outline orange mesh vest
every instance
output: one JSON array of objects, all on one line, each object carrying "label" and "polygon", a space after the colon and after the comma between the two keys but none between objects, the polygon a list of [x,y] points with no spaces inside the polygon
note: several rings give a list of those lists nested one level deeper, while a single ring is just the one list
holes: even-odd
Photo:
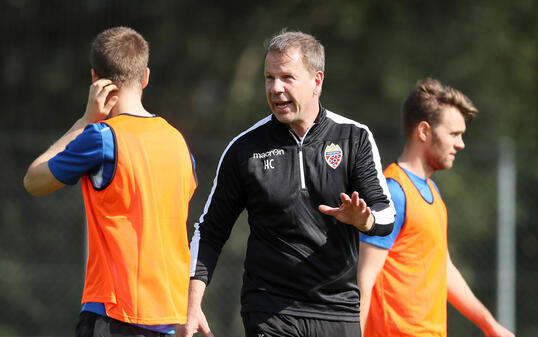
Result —
[{"label": "orange mesh vest", "polygon": [[447,245],[447,217],[446,208],[431,180],[427,181],[434,198],[431,204],[425,201],[418,190],[404,171],[397,164],[393,163],[385,171],[385,176],[398,182],[404,191],[406,199],[405,221],[397,238],[389,252],[382,270],[376,280],[372,293],[370,309],[365,331],[364,337],[417,336],[446,336],[446,327],[447,287],[446,283]]},{"label": "orange mesh vest", "polygon": [[95,190],[87,174],[81,179],[88,227],[89,251],[82,303],[91,302],[104,302],[108,316],[129,323],[154,325],[186,323],[186,314],[190,257],[186,227],[189,202],[196,186],[190,154],[182,135],[162,118],[156,117],[150,118],[120,115],[105,121],[113,130],[116,148],[116,171],[110,184],[102,190]]}]

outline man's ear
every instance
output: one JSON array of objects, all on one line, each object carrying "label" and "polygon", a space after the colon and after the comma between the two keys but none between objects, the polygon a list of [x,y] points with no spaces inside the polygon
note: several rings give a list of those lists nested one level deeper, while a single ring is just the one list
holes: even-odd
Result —
[{"label": "man's ear", "polygon": [[422,142],[425,142],[430,138],[432,130],[431,129],[431,125],[426,121],[421,121],[417,126],[416,130],[418,139]]},{"label": "man's ear", "polygon": [[321,93],[324,76],[324,73],[321,71],[317,71],[314,75],[315,86],[314,90],[314,94],[316,95],[320,95]]},{"label": "man's ear", "polygon": [[150,70],[147,66],[146,68],[142,84],[142,89],[144,89],[149,83]]},{"label": "man's ear", "polygon": [[93,68],[91,68],[91,77],[92,83],[93,83],[99,79],[99,77]]}]

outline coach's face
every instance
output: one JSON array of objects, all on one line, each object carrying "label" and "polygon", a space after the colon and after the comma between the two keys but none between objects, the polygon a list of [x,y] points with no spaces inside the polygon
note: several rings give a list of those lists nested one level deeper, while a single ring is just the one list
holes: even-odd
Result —
[{"label": "coach's face", "polygon": [[466,129],[465,119],[458,109],[451,107],[446,107],[441,113],[440,120],[436,125],[432,127],[432,136],[430,140],[426,157],[428,164],[434,171],[439,170],[448,169],[452,167],[457,152],[465,147],[462,136]]},{"label": "coach's face", "polygon": [[301,50],[297,48],[292,48],[285,53],[281,53],[273,51],[268,53],[265,60],[265,83],[267,100],[272,112],[279,121],[290,126],[298,135],[302,137],[306,131],[313,123],[319,111],[319,97],[323,80],[323,72],[320,71],[313,73],[306,68],[303,62]]}]

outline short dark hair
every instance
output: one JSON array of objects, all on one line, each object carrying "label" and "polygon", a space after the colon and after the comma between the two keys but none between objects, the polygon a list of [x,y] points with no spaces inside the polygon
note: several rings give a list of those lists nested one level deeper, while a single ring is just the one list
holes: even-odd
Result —
[{"label": "short dark hair", "polygon": [[319,71],[324,71],[325,61],[325,54],[323,45],[314,36],[298,31],[288,31],[284,29],[265,43],[265,56],[271,52],[275,51],[279,53],[285,53],[292,48],[299,48],[302,54],[302,61],[306,68],[312,73]]},{"label": "short dark hair", "polygon": [[411,92],[404,103],[403,108],[403,121],[406,138],[410,136],[413,130],[421,121],[425,121],[433,126],[439,122],[441,112],[445,107],[451,106],[459,110],[467,122],[471,120],[477,115],[478,111],[470,99],[461,92],[448,86],[443,86],[437,79],[427,78],[418,81],[415,87]]},{"label": "short dark hair", "polygon": [[90,62],[92,67],[99,77],[109,79],[120,88],[126,86],[141,85],[148,64],[149,54],[149,46],[146,40],[137,32],[130,28],[121,26],[108,29],[98,34],[92,43],[90,53]]}]

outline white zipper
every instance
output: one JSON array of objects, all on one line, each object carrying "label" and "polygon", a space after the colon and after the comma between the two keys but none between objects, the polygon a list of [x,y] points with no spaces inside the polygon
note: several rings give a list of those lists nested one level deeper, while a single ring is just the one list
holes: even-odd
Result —
[{"label": "white zipper", "polygon": [[298,146],[299,150],[299,159],[300,175],[301,189],[306,189],[306,186],[304,169],[303,150],[302,151],[303,140],[305,139],[308,132],[311,128],[311,126],[305,133],[303,137],[300,140],[298,137],[293,131],[292,129],[289,130],[291,134],[295,140]]},{"label": "white zipper", "polygon": [[299,157],[300,171],[301,187],[302,189],[306,189],[305,177],[304,170],[303,157],[302,144],[302,140],[301,143],[299,146]]}]

